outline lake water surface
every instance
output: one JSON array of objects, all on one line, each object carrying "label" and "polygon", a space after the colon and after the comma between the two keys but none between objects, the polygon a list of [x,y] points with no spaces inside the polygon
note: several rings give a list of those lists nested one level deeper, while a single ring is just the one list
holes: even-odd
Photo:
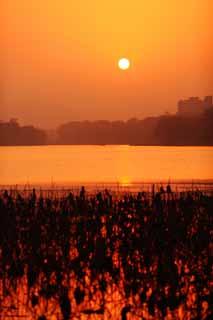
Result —
[{"label": "lake water surface", "polygon": [[0,147],[0,185],[17,184],[49,184],[53,183],[58,184],[69,184],[85,182],[118,182],[122,184],[127,184],[133,182],[151,181],[178,180],[208,180],[213,179],[213,172],[212,168],[213,158],[213,147],[183,147],[127,146],[110,146],[44,146],[22,147]]}]

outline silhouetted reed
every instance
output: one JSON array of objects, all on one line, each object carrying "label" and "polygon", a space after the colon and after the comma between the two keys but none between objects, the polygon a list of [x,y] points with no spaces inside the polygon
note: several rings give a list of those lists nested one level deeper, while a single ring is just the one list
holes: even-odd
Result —
[{"label": "silhouetted reed", "polygon": [[[119,198],[115,198],[108,189],[93,195],[87,194],[84,186],[77,195],[69,192],[62,197],[44,197],[34,190],[27,198],[20,194],[15,197],[8,191],[2,192],[0,198],[0,273],[1,295],[0,313],[4,316],[15,316],[21,304],[26,306],[26,313],[39,320],[50,319],[51,315],[55,315],[57,319],[69,320],[75,316],[84,319],[97,315],[107,320],[113,313],[113,318],[125,320],[134,316],[145,319],[165,319],[169,312],[173,319],[181,319],[176,313],[181,309],[182,319],[208,319],[209,313],[209,278],[211,271],[208,260],[209,238],[208,222],[213,210],[213,198],[201,192],[173,193],[169,185],[165,190],[161,189],[156,193],[139,192],[138,194],[124,194]],[[18,300],[18,289],[27,297]],[[114,315],[112,309],[118,305],[121,310]],[[12,311],[15,302],[16,309]]]}]

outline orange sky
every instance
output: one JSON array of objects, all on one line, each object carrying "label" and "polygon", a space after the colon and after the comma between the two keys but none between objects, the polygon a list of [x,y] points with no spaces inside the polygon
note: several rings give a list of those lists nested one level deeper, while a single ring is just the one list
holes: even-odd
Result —
[{"label": "orange sky", "polygon": [[[157,115],[166,111],[175,112],[177,99],[195,95],[203,96],[213,94],[213,37],[212,0],[130,0],[29,0],[2,0],[0,6],[0,37],[1,45],[0,64],[1,72],[0,119],[6,120],[11,117],[17,117],[21,123],[31,123],[41,127],[50,128],[69,120],[126,119],[133,117],[142,118],[149,115]],[[131,60],[132,66],[129,71],[122,71],[117,68],[117,60],[124,55]]]}]

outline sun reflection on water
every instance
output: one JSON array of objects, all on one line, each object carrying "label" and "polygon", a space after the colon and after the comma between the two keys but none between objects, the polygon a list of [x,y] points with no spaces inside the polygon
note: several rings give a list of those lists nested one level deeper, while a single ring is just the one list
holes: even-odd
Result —
[{"label": "sun reflection on water", "polygon": [[119,185],[121,185],[123,187],[130,187],[132,184],[132,182],[130,178],[128,177],[124,177],[126,176],[122,177],[119,179]]}]

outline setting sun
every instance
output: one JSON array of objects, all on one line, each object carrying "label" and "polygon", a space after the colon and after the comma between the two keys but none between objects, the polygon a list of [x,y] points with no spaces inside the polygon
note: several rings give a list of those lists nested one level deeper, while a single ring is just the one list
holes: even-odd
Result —
[{"label": "setting sun", "polygon": [[213,97],[212,20],[213,0],[81,0],[2,0],[0,6],[0,107],[0,319],[18,318],[43,320],[98,319],[167,319],[180,320],[195,319],[210,320],[211,307],[208,256],[211,249],[209,239],[209,219],[213,206]]},{"label": "setting sun", "polygon": [[129,59],[125,58],[121,58],[120,60],[119,58],[118,65],[120,69],[125,70],[129,69],[130,65],[130,63]]}]

